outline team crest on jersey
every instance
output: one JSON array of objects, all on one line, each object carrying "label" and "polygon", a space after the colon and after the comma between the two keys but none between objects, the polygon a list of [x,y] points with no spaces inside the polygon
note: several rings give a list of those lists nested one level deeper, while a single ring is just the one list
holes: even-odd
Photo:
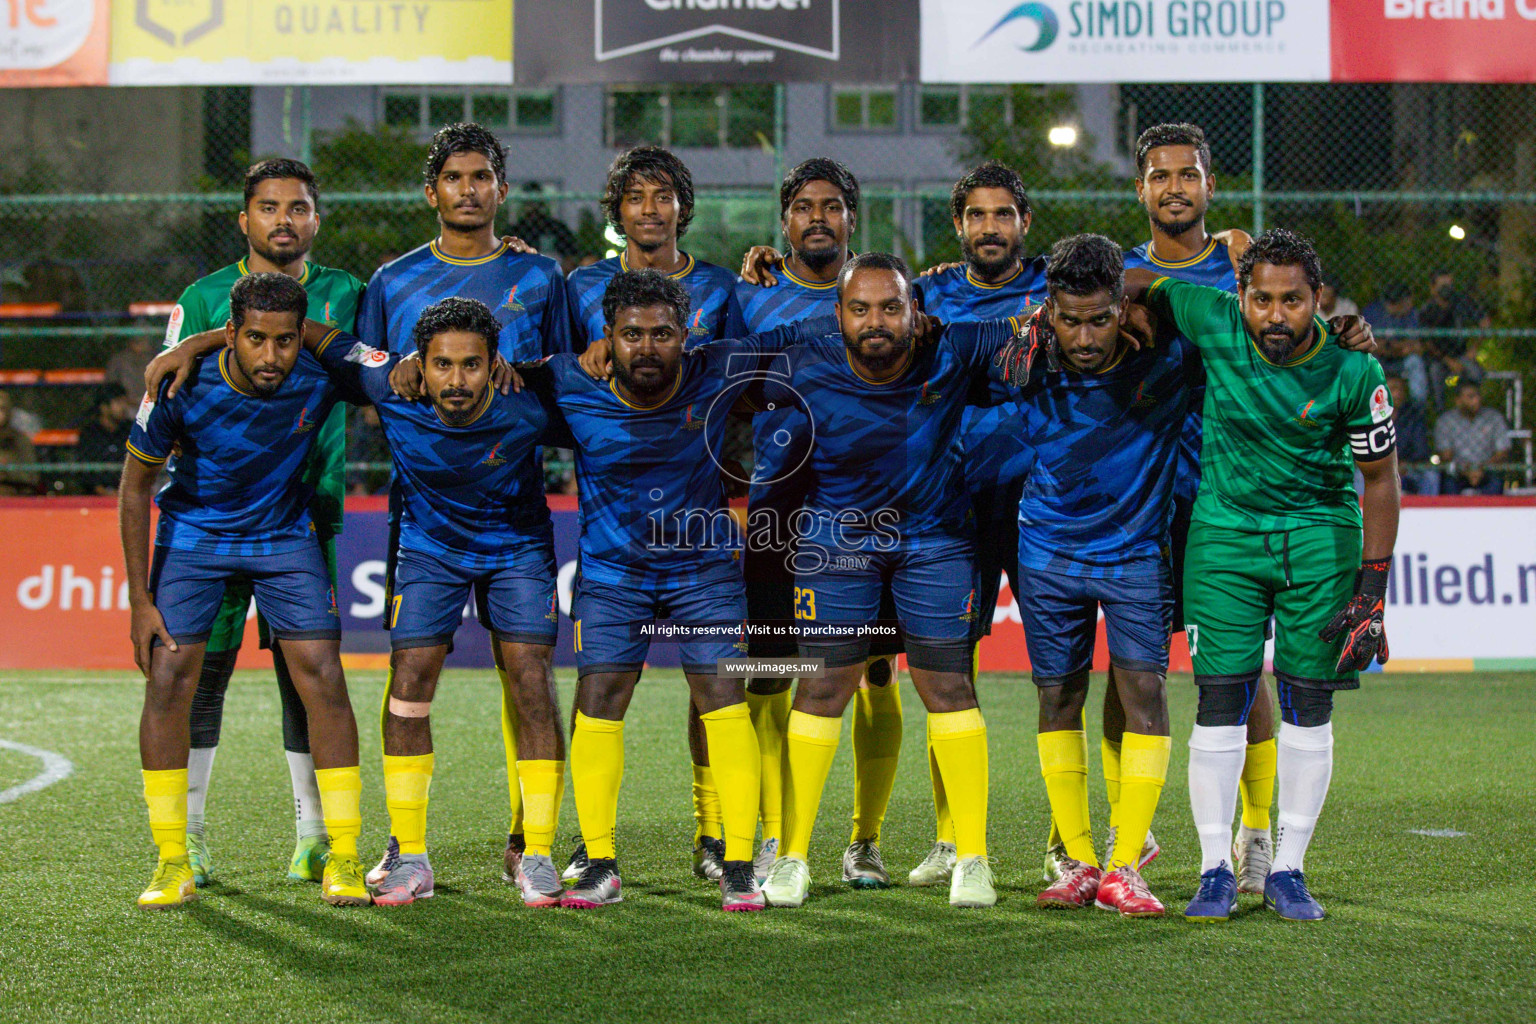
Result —
[{"label": "team crest on jersey", "polygon": [[688,328],[688,332],[691,337],[707,337],[711,332],[710,327],[702,324],[703,309],[695,311],[693,321]]},{"label": "team crest on jersey", "polygon": [[1299,424],[1305,427],[1314,428],[1321,426],[1320,422],[1313,415],[1316,405],[1316,399],[1304,401],[1298,405],[1295,420]]},{"label": "team crest on jersey", "polygon": [[695,431],[703,428],[705,424],[705,419],[696,414],[696,408],[695,404],[691,403],[686,408],[683,420],[681,426],[683,430]]},{"label": "team crest on jersey", "polygon": [[942,393],[935,391],[929,392],[929,383],[925,382],[922,386],[918,397],[917,404],[922,405],[933,405],[942,399]]},{"label": "team crest on jersey", "polygon": [[1391,418],[1393,411],[1389,392],[1385,385],[1378,385],[1371,396],[1369,406],[1372,423],[1381,423]]},{"label": "team crest on jersey", "polygon": [[514,315],[522,314],[526,312],[525,306],[516,298],[516,293],[518,289],[519,285],[514,285],[510,289],[507,295],[503,301],[500,308],[506,310]]},{"label": "team crest on jersey", "polygon": [[962,609],[959,617],[961,621],[972,622],[977,620],[978,614],[975,605],[975,590],[972,589],[962,603]]},{"label": "team crest on jersey", "polygon": [[497,442],[480,463],[487,466],[499,466],[505,464],[507,460],[499,454],[504,442]]},{"label": "team crest on jersey", "polygon": [[345,356],[346,361],[350,361],[365,366],[381,366],[389,360],[389,353],[358,342]]},{"label": "team crest on jersey", "polygon": [[300,434],[308,432],[314,429],[316,422],[308,417],[308,407],[302,408],[296,419],[292,434]]},{"label": "team crest on jersey", "polygon": [[544,617],[549,621],[557,621],[558,615],[558,597],[557,592],[551,591],[546,611]]},{"label": "team crest on jersey", "polygon": [[1158,401],[1156,394],[1147,393],[1145,381],[1139,383],[1132,402],[1132,407],[1140,409],[1150,408],[1156,405]]}]

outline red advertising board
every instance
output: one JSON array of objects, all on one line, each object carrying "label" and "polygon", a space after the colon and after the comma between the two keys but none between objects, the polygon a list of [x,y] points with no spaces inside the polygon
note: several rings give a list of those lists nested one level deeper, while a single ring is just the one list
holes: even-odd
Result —
[{"label": "red advertising board", "polygon": [[1536,82],[1536,0],[1331,0],[1332,81],[1377,82]]}]

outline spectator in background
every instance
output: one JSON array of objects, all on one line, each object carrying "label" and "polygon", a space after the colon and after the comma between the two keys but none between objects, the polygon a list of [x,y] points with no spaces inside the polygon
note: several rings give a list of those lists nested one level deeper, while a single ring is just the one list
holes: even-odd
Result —
[{"label": "spectator in background", "polygon": [[105,382],[122,386],[131,404],[137,406],[143,397],[145,370],[156,353],[156,338],[146,333],[131,336],[126,347],[111,357],[105,368]]},{"label": "spectator in background", "polygon": [[1439,493],[1439,476],[1437,470],[1427,467],[1432,455],[1429,431],[1422,402],[1415,401],[1409,392],[1406,382],[1402,376],[1394,374],[1388,376],[1386,383],[1392,398],[1394,427],[1396,432],[1398,458],[1403,468],[1401,473],[1403,489],[1407,494],[1432,495]]},{"label": "spectator in background", "polygon": [[[1464,329],[1489,327],[1492,319],[1466,295],[1456,290],[1454,274],[1441,268],[1431,275],[1429,299],[1418,312],[1421,327],[1431,329]],[[1431,387],[1431,400],[1437,409],[1443,404],[1445,386],[1465,378],[1475,381],[1482,380],[1483,372],[1477,361],[1479,341],[1465,338],[1431,338],[1426,346]]]},{"label": "spectator in background", "polygon": [[1410,398],[1423,409],[1429,399],[1429,375],[1423,352],[1423,341],[1408,334],[1421,327],[1410,289],[1399,281],[1387,285],[1381,297],[1367,306],[1363,314],[1378,336],[1381,347],[1379,358],[1389,376],[1396,375],[1403,377]]},{"label": "spectator in background", "polygon": [[5,467],[12,465],[35,463],[35,454],[29,433],[21,430],[14,423],[14,412],[11,396],[6,392],[0,391],[0,496],[28,495],[37,493],[38,475],[34,472],[8,472]]},{"label": "spectator in background", "polygon": [[[131,432],[136,403],[130,399],[125,388],[118,383],[105,383],[92,396],[92,411],[80,428],[74,454],[76,463],[111,463],[120,467],[127,453],[126,446]],[[121,470],[83,473],[76,478],[86,494],[105,496],[116,495],[121,474]]]},{"label": "spectator in background", "polygon": [[1502,482],[1498,474],[1487,469],[1488,464],[1503,462],[1508,458],[1510,445],[1508,423],[1500,412],[1483,407],[1480,385],[1464,378],[1457,387],[1455,406],[1441,415],[1436,423],[1435,442],[1445,474],[1442,492],[1452,494],[1499,494],[1502,490]]},{"label": "spectator in background", "polygon": [[8,415],[7,423],[29,439],[44,428],[41,419],[34,413],[27,409],[16,404],[14,396],[8,392],[1,392]]},{"label": "spectator in background", "polygon": [[518,219],[510,225],[509,233],[522,240],[542,254],[556,259],[567,274],[574,269],[579,247],[574,234],[569,227],[551,213],[541,198],[543,190],[539,182],[529,182],[523,188],[524,199]]},{"label": "spectator in background", "polygon": [[[346,437],[346,462],[351,463],[360,462],[387,463],[391,461],[377,410],[371,405],[357,407],[348,418]],[[348,494],[367,495],[380,493],[388,486],[389,471],[367,470],[348,470],[346,477]]]},{"label": "spectator in background", "polygon": [[1318,313],[1326,320],[1337,316],[1358,315],[1360,310],[1354,301],[1341,295],[1338,279],[1330,276],[1325,278],[1319,293]]}]

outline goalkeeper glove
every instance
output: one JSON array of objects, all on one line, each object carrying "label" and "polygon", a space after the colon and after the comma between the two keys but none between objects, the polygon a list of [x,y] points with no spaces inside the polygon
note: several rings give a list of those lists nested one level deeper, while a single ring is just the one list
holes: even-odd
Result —
[{"label": "goalkeeper glove", "polygon": [[1045,306],[1036,309],[1023,326],[994,357],[994,365],[1000,369],[1002,382],[1010,387],[1023,389],[1033,378],[1037,363],[1044,357],[1046,369],[1054,372],[1060,369],[1056,340],[1045,315]]},{"label": "goalkeeper glove", "polygon": [[1328,624],[1319,634],[1322,641],[1333,642],[1342,634],[1345,640],[1335,669],[1341,675],[1357,673],[1366,669],[1373,659],[1384,665],[1389,659],[1388,643],[1384,628],[1384,605],[1391,558],[1365,562],[1357,572],[1354,597]]}]

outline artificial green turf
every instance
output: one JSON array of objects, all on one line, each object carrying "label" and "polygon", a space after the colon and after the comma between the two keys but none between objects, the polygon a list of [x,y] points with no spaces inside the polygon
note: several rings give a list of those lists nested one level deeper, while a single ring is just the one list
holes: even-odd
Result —
[{"label": "artificial green turf", "polygon": [[[847,891],[837,879],[852,797],[848,729],[828,788],[812,857],[813,896],[804,909],[728,915],[718,911],[718,891],[690,876],[691,812],[682,684],[676,673],[653,672],[632,704],[618,829],[626,902],[597,911],[527,910],[498,876],[507,820],[496,687],[488,673],[450,672],[433,709],[438,762],[428,827],[438,895],[407,909],[333,909],[320,903],[317,887],[282,878],[293,836],[275,689],[269,678],[241,672],[232,688],[208,812],[218,881],[189,909],[150,914],[133,905],[153,865],[136,769],[140,684],[129,675],[13,673],[0,677],[0,738],[61,752],[76,765],[73,778],[1,807],[0,1019],[23,1021],[767,1021],[880,1020],[1198,1021],[1285,1020],[1517,1021],[1536,1017],[1536,935],[1530,920],[1536,874],[1536,674],[1370,677],[1361,693],[1340,695],[1334,787],[1308,861],[1309,881],[1331,916],[1319,925],[1283,923],[1248,896],[1228,925],[1193,925],[1177,915],[1195,889],[1199,850],[1187,810],[1184,749],[1194,701],[1187,677],[1171,680],[1175,755],[1155,828],[1165,852],[1147,876],[1172,913],[1162,920],[1123,921],[1105,911],[1043,912],[1033,905],[1048,817],[1034,744],[1034,690],[1020,677],[982,677],[991,751],[991,853],[1002,900],[992,911],[952,911],[942,890]],[[907,684],[903,761],[882,846],[893,875],[903,878],[933,840],[919,701]],[[377,749],[378,672],[351,674],[364,742],[364,859],[376,857],[386,830]],[[0,749],[0,789],[36,773],[38,762]],[[568,787],[557,858],[577,825]],[[1094,768],[1095,822],[1105,823],[1101,782]],[[1457,829],[1462,838],[1418,837],[1410,829]]]}]

